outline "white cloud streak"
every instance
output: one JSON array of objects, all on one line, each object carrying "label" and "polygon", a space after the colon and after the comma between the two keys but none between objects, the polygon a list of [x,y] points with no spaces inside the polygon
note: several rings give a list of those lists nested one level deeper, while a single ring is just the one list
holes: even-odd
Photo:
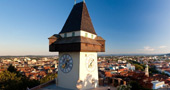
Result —
[{"label": "white cloud streak", "polygon": [[161,46],[158,48],[162,49],[167,48],[167,46]]},{"label": "white cloud streak", "polygon": [[144,51],[155,51],[155,49],[148,46],[145,46],[144,49]]}]

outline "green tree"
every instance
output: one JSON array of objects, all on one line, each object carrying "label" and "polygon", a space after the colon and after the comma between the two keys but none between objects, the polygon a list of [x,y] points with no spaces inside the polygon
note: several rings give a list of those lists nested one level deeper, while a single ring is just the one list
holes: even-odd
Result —
[{"label": "green tree", "polygon": [[0,73],[0,90],[26,90],[27,87],[31,88],[36,86],[40,84],[41,83],[37,80],[31,80],[27,77],[25,75],[21,75],[17,70],[16,68],[11,65],[10,65],[8,69],[10,71],[4,71]]},{"label": "green tree", "polygon": [[16,73],[17,71],[17,70],[13,65],[12,67],[12,63],[8,68],[7,70],[10,72],[12,72]]},{"label": "green tree", "polygon": [[7,69],[9,72],[16,73],[18,77],[19,76],[22,76],[22,74],[18,71],[17,70],[13,65],[12,67],[12,63]]},{"label": "green tree", "polygon": [[134,64],[136,70],[140,70],[143,71],[144,69],[144,67],[140,65],[136,64]]},{"label": "green tree", "polygon": [[122,86],[118,86],[117,90],[131,90],[131,86],[129,85],[120,85]]},{"label": "green tree", "polygon": [[131,90],[141,90],[142,88],[139,84],[139,83],[135,81],[131,81],[130,84],[130,86],[132,86]]},{"label": "green tree", "polygon": [[43,83],[49,82],[47,81],[54,80],[57,76],[57,74],[55,73],[53,74],[49,74],[45,77],[40,80],[41,85]]},{"label": "green tree", "polygon": [[0,73],[0,88],[3,90],[21,90],[19,89],[21,82],[21,77],[17,77],[16,73],[12,73],[8,71],[3,71],[5,72]]}]

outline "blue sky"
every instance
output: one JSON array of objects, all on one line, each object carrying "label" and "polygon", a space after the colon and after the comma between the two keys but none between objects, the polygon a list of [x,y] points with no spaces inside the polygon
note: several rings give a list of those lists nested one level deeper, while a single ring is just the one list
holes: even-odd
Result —
[{"label": "blue sky", "polygon": [[[139,53],[146,54],[170,53],[170,24],[170,0],[86,0],[86,4],[88,8],[94,27],[98,35],[103,37],[106,41],[106,52],[104,53],[111,54],[141,54]],[[74,0],[0,0],[0,55],[45,55],[58,54],[56,53],[48,53],[48,39],[51,35],[59,33],[63,26],[74,4]],[[77,0],[78,3],[83,0]]]}]

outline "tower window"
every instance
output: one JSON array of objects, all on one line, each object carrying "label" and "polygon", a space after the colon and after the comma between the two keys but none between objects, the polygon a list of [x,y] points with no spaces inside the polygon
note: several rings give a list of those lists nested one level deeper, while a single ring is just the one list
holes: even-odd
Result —
[{"label": "tower window", "polygon": [[92,40],[93,39],[93,35],[91,35]]},{"label": "tower window", "polygon": [[75,32],[72,32],[72,36],[75,36]]},{"label": "tower window", "polygon": [[67,33],[66,34],[65,32],[64,37],[67,37]]},{"label": "tower window", "polygon": [[88,33],[85,33],[85,37],[88,37]]}]

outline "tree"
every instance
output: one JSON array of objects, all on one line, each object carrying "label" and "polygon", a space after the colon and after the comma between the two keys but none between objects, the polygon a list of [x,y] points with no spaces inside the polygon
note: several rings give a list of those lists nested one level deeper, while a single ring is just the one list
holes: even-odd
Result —
[{"label": "tree", "polygon": [[45,77],[40,80],[41,85],[43,83],[49,82],[47,81],[54,80],[57,76],[57,74],[55,73],[53,74],[49,74]]},{"label": "tree", "polygon": [[129,84],[131,85],[129,86],[132,86],[131,90],[141,90],[142,88],[139,84],[139,83],[135,81],[131,81]]},{"label": "tree", "polygon": [[131,90],[131,86],[129,85],[120,85],[122,86],[118,86],[117,90]]},{"label": "tree", "polygon": [[12,73],[8,71],[3,71],[5,72],[0,73],[0,88],[4,90],[21,90],[19,88],[20,86],[19,85],[21,82],[21,77],[17,77],[16,73]]},{"label": "tree", "polygon": [[0,90],[26,90],[27,87],[31,88],[36,86],[40,84],[41,83],[37,80],[31,80],[27,77],[26,76],[19,73],[19,71],[17,71],[17,69],[11,65],[10,65],[7,70],[10,70],[8,71],[4,71],[0,73]]},{"label": "tree", "polygon": [[136,70],[140,70],[143,71],[144,70],[143,66],[136,64],[134,64]]},{"label": "tree", "polygon": [[13,66],[12,67],[12,63],[8,68],[7,70],[10,72],[12,72],[17,73],[17,69]]}]

